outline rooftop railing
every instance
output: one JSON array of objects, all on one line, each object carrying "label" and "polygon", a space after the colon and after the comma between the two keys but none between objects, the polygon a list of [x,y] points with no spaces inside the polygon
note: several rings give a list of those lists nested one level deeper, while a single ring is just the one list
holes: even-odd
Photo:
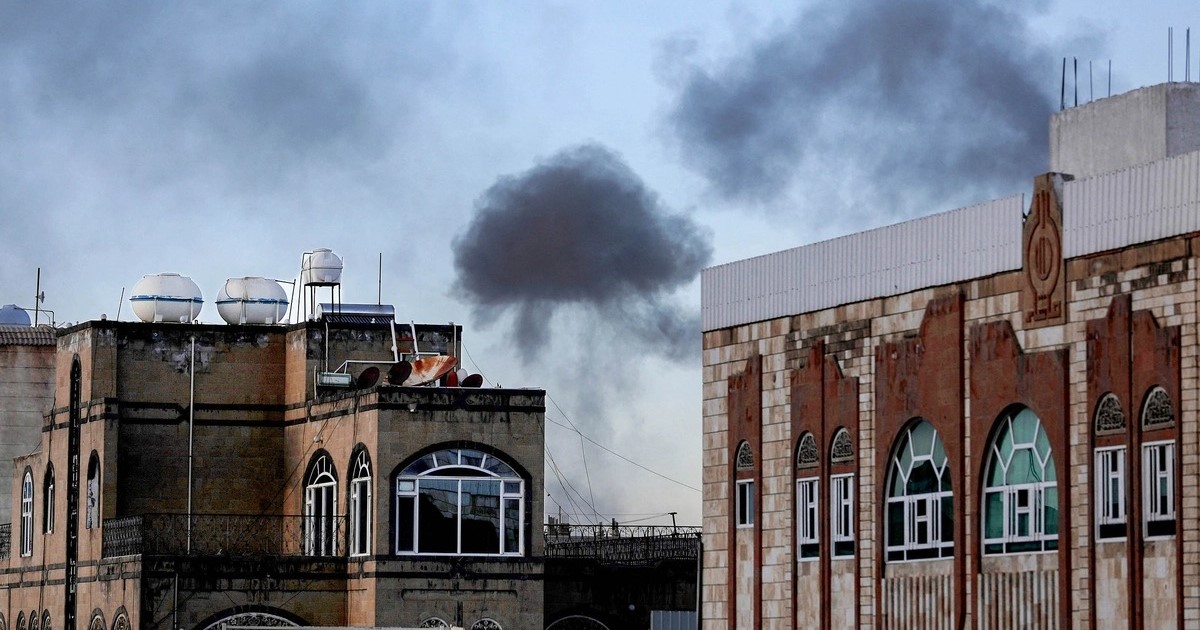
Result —
[{"label": "rooftop railing", "polygon": [[642,565],[665,560],[697,560],[700,549],[700,527],[576,525],[555,523],[545,526],[546,557],[551,558],[580,558],[593,559],[605,564]]},{"label": "rooftop railing", "polygon": [[256,515],[202,514],[189,517],[184,514],[147,514],[105,520],[103,532],[103,556],[108,557],[142,554],[152,555],[222,556],[241,557],[274,556],[344,556],[344,517],[311,517],[296,515]]}]

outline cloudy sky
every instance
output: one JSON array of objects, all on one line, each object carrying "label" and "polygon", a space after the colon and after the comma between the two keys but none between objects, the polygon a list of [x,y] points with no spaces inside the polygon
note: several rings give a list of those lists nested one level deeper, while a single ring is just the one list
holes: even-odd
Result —
[{"label": "cloudy sky", "polygon": [[[1079,100],[1107,95],[1110,58],[1114,94],[1167,80],[1167,27],[1176,27],[1175,79],[1184,79],[1184,28],[1200,22],[1195,3],[1155,2],[1134,12],[1117,0],[1067,2],[943,0],[597,3],[398,2],[358,3],[35,3],[0,0],[0,303],[31,305],[37,268],[58,323],[132,314],[119,300],[143,274],[170,271],[192,276],[209,300],[201,320],[220,321],[211,302],[227,277],[294,278],[304,251],[327,246],[345,257],[344,300],[374,302],[380,253],[383,296],[404,320],[463,323],[471,371],[482,371],[492,385],[545,387],[551,395],[546,438],[557,471],[547,474],[548,512],[634,522],[675,510],[681,524],[700,522],[699,269],[1025,190],[1045,165],[1047,117],[1058,108],[1062,57],[1079,58]],[[1200,39],[1191,72],[1200,78]]]}]

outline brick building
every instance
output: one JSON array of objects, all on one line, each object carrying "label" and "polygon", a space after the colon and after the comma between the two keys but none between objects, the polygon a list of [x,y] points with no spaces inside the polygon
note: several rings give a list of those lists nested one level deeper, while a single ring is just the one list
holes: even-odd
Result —
[{"label": "brick building", "polygon": [[1175,83],[1146,88],[1061,112],[1051,119],[1050,173],[1034,178],[1032,198],[1012,197],[709,269],[703,273],[704,568],[702,617],[706,628],[1195,627],[1200,621],[1200,528],[1197,281],[1200,242],[1200,85]]}]

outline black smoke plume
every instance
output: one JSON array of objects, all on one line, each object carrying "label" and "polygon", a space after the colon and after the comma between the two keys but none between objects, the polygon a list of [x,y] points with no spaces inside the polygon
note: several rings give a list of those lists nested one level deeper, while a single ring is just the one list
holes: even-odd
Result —
[{"label": "black smoke plume", "polygon": [[473,304],[480,319],[495,321],[499,315],[512,313],[514,340],[524,359],[535,358],[550,339],[550,323],[559,311],[586,314],[588,323],[619,328],[626,339],[670,358],[683,358],[699,347],[698,313],[681,307],[672,292],[691,283],[711,258],[708,236],[688,217],[670,212],[619,157],[600,145],[588,144],[562,151],[521,174],[499,178],[477,201],[476,216],[454,242],[458,290]]},{"label": "black smoke plume", "polygon": [[1057,93],[1057,66],[1045,46],[1030,36],[1024,18],[1001,3],[991,4],[974,0],[826,0],[807,9],[781,31],[749,46],[743,53],[714,69],[689,67],[667,123],[678,138],[685,162],[708,179],[714,191],[726,200],[770,205],[790,192],[815,212],[825,200],[843,208],[871,203],[873,212],[912,214],[929,202],[939,207],[1025,190],[1032,176],[1046,169],[1048,115],[1054,110],[1050,92]]}]

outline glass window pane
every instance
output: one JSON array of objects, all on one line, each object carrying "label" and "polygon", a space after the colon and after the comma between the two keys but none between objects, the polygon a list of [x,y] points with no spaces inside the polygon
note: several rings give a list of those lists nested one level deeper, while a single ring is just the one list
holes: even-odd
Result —
[{"label": "glass window pane", "polygon": [[932,455],[934,448],[934,441],[936,432],[931,424],[927,421],[921,421],[911,428],[912,451],[915,456],[923,456]]},{"label": "glass window pane", "polygon": [[986,494],[985,507],[985,538],[989,539],[1002,538],[1004,533],[1003,528],[1004,514],[1003,505],[1003,492],[990,492]]},{"label": "glass window pane", "polygon": [[1043,509],[1044,511],[1044,533],[1047,535],[1058,535],[1058,522],[1057,487],[1048,487],[1044,489],[1043,499],[1044,503]]},{"label": "glass window pane", "polygon": [[939,491],[939,481],[937,477],[937,473],[929,460],[924,460],[917,466],[913,470],[908,480],[906,488],[906,494],[911,496]]},{"label": "glass window pane", "polygon": [[500,483],[496,481],[469,481],[463,480],[461,488],[461,503],[462,553],[486,553],[493,554],[500,553]]},{"label": "glass window pane", "polygon": [[504,547],[503,551],[506,553],[516,553],[520,552],[520,532],[522,524],[520,518],[520,499],[504,499]]},{"label": "glass window pane", "polygon": [[418,551],[422,553],[457,553],[458,513],[458,481],[426,478],[419,482],[418,529]]},{"label": "glass window pane", "polygon": [[396,537],[397,552],[409,552],[414,551],[414,519],[415,497],[402,497],[397,500]]},{"label": "glass window pane", "polygon": [[941,538],[942,542],[952,542],[954,538],[954,523],[953,500],[951,496],[946,496],[941,498]]},{"label": "glass window pane", "polygon": [[1012,418],[1012,428],[1014,445],[1016,446],[1032,444],[1035,439],[1035,433],[1040,426],[1040,423],[1036,415],[1030,409],[1023,409],[1016,416]]},{"label": "glass window pane", "polygon": [[887,507],[888,527],[888,546],[900,546],[904,545],[904,529],[905,525],[904,514],[904,502],[889,502]]},{"label": "glass window pane", "polygon": [[1021,449],[1014,452],[1007,472],[1006,483],[1010,485],[1032,483],[1041,480],[1040,465],[1032,458],[1032,451],[1025,449]]},{"label": "glass window pane", "polygon": [[481,467],[484,457],[483,453],[475,450],[463,449],[461,452],[461,465],[468,466]]}]

